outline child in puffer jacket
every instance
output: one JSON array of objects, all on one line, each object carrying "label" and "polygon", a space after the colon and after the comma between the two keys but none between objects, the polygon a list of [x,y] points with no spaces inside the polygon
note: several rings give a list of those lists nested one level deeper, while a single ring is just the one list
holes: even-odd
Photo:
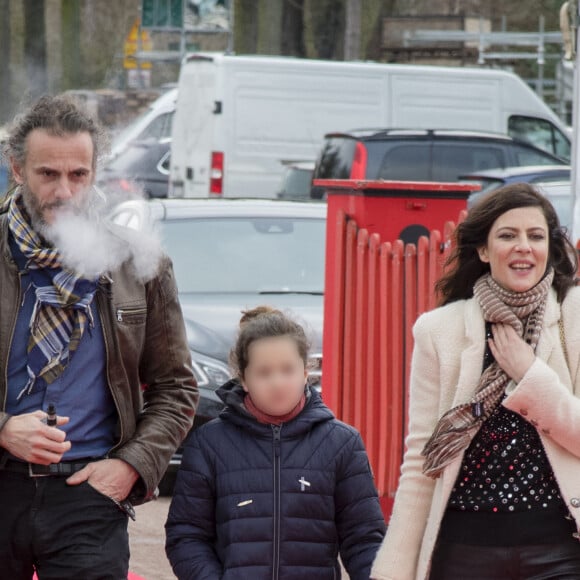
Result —
[{"label": "child in puffer jacket", "polygon": [[372,563],[385,532],[385,526],[363,441],[355,429],[337,420],[322,401],[319,394],[307,385],[308,340],[302,327],[281,312],[267,307],[259,307],[245,313],[241,320],[239,335],[231,356],[237,377],[221,387],[217,393],[227,406],[219,417],[195,431],[185,448],[166,525],[166,550],[174,572],[180,580],[332,580],[340,578],[339,554],[351,580],[368,580]]}]

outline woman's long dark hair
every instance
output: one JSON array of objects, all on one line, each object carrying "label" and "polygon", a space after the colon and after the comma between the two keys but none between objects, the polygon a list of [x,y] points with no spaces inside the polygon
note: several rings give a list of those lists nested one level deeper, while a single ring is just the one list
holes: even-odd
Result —
[{"label": "woman's long dark hair", "polygon": [[500,188],[483,197],[469,212],[466,219],[458,225],[454,233],[455,247],[446,264],[448,270],[436,284],[436,289],[439,294],[441,305],[473,296],[473,287],[478,278],[490,271],[490,266],[479,259],[478,249],[487,244],[489,233],[495,221],[506,212],[516,208],[537,207],[543,212],[548,226],[549,251],[548,266],[553,266],[555,273],[553,285],[561,302],[570,288],[575,285],[575,278],[578,266],[578,254],[568,238],[566,230],[561,226],[554,207],[546,198],[529,184],[518,183]]}]

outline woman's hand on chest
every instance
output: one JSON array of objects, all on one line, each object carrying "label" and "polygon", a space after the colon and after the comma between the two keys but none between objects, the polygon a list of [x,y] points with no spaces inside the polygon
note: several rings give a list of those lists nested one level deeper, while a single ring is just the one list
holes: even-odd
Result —
[{"label": "woman's hand on chest", "polygon": [[518,384],[532,365],[535,359],[533,348],[520,337],[512,326],[503,324],[492,324],[493,338],[488,340],[491,351],[496,361],[509,377]]}]

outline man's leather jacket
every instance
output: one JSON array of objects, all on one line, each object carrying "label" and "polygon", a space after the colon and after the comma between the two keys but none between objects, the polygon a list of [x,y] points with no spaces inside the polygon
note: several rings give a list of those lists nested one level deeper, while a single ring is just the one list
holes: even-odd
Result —
[{"label": "man's leather jacket", "polygon": [[[102,323],[107,360],[106,368],[108,384],[115,402],[119,419],[117,426],[116,443],[108,456],[122,459],[134,467],[141,476],[129,497],[135,504],[151,499],[172,455],[191,427],[198,397],[171,261],[164,257],[154,278],[145,283],[137,279],[133,272],[131,262],[126,262],[117,270],[100,278],[95,298]],[[8,240],[7,213],[0,213],[0,430],[10,417],[5,411],[7,387],[7,366],[13,332],[21,301],[18,269],[11,255]]]}]

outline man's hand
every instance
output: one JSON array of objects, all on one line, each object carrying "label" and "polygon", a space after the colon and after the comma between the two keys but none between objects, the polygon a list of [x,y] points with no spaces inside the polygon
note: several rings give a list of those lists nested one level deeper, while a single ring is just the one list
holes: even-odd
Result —
[{"label": "man's hand", "polygon": [[133,486],[140,476],[135,469],[123,460],[117,459],[105,459],[98,461],[92,462],[82,469],[74,474],[66,480],[69,485],[77,485],[85,481],[102,494],[118,501],[122,501],[127,498]]},{"label": "man's hand", "polygon": [[535,359],[535,355],[532,347],[528,344],[518,335],[513,327],[509,325],[499,324],[492,325],[493,335],[493,339],[489,339],[490,350],[499,366],[504,370],[507,375],[518,384],[532,365]]},{"label": "man's hand", "polygon": [[[64,453],[71,448],[71,442],[65,441],[66,433],[56,427],[48,426],[42,421],[46,419],[46,412],[40,411],[10,417],[0,432],[0,446],[16,457],[24,461],[44,465],[60,462]],[[69,418],[57,416],[57,426],[61,426],[69,422]]]}]

